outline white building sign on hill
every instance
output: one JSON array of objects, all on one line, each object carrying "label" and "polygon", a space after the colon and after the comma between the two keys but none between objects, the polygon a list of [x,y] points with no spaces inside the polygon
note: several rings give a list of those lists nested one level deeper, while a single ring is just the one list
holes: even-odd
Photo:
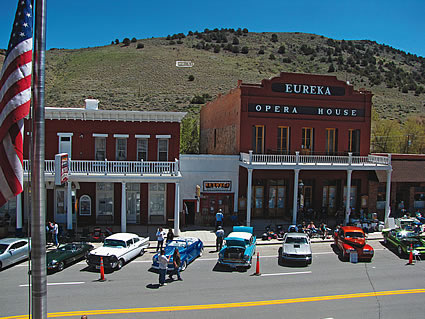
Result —
[{"label": "white building sign on hill", "polygon": [[176,61],[176,67],[193,67],[194,63],[190,61]]}]

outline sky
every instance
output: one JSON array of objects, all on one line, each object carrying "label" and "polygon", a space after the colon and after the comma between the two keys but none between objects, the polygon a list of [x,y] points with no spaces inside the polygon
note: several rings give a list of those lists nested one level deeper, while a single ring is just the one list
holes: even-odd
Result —
[{"label": "sky", "polygon": [[[46,28],[46,49],[57,48],[73,49],[108,45],[116,39],[132,38],[141,39],[153,37],[165,37],[176,33],[218,28],[245,28],[253,32],[298,32],[311,33],[339,40],[370,40],[421,56],[425,58],[425,0],[419,0],[265,0],[261,1],[245,0],[223,0],[174,1],[164,0],[160,1],[138,0],[45,0],[47,9]],[[8,44],[18,0],[0,0],[0,48],[5,49]]]}]

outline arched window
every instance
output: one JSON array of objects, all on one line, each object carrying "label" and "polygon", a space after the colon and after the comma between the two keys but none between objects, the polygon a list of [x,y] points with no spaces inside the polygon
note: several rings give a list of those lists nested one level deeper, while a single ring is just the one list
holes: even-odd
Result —
[{"label": "arched window", "polygon": [[79,208],[79,214],[82,216],[91,216],[91,200],[90,196],[86,195],[84,195],[80,197]]}]

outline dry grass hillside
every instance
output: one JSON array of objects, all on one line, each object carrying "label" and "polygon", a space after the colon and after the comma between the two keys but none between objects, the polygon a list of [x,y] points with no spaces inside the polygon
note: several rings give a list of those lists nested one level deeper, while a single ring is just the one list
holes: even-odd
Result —
[{"label": "dry grass hillside", "polygon": [[[239,79],[249,83],[259,83],[262,79],[277,76],[281,71],[337,75],[340,80],[348,80],[357,88],[366,88],[374,93],[373,101],[375,109],[382,118],[405,119],[408,114],[425,115],[425,59],[367,40],[336,41],[319,35],[298,33],[253,33],[247,30],[217,29],[200,32],[170,35],[166,38],[134,39],[126,45],[120,40],[118,44],[74,50],[52,49],[46,53],[46,106],[65,107],[83,107],[85,97],[99,98],[101,109],[110,109],[186,111],[196,115],[203,102],[235,87]],[[195,64],[190,68],[176,68],[176,61],[191,61]],[[0,51],[0,64],[4,58],[5,51]]]}]

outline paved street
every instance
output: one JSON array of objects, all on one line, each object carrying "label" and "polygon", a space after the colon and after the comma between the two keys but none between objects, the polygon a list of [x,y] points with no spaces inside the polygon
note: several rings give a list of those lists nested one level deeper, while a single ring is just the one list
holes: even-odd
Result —
[{"label": "paved street", "polygon": [[[255,318],[263,317],[306,318],[424,318],[423,307],[425,292],[425,262],[418,262],[414,265],[406,265],[407,260],[401,259],[383,246],[378,240],[370,241],[375,250],[375,257],[371,263],[357,263],[341,262],[332,249],[329,242],[313,244],[313,263],[310,267],[292,266],[279,266],[277,262],[277,245],[261,245],[257,249],[260,253],[260,276],[253,276],[256,267],[255,260],[252,268],[247,271],[230,271],[216,267],[217,254],[211,246],[206,248],[202,257],[194,261],[182,274],[184,281],[169,282],[165,287],[158,287],[158,274],[149,271],[153,252],[150,251],[126,265],[122,270],[106,274],[106,282],[99,282],[99,273],[86,271],[85,261],[72,266],[59,273],[48,275],[48,317],[80,318],[81,314],[88,314],[90,318]],[[0,272],[0,317],[7,318],[28,314],[28,285],[26,261],[16,266]]]}]

